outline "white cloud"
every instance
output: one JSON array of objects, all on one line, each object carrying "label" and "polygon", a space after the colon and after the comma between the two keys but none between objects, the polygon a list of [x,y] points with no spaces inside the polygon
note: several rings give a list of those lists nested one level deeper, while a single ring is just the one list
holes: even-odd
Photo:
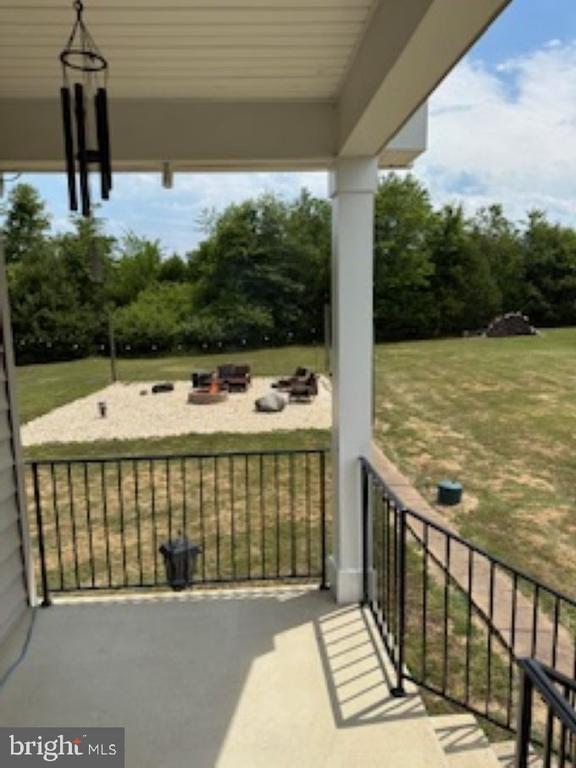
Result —
[{"label": "white cloud", "polygon": [[198,219],[204,210],[213,208],[220,211],[230,204],[239,202],[271,190],[286,199],[294,198],[303,187],[309,188],[314,195],[326,196],[327,182],[325,173],[262,173],[205,173],[197,174],[185,173],[175,174],[173,190],[164,190],[161,186],[160,174],[116,174],[113,198],[102,211],[108,222],[108,230],[117,237],[130,228],[140,234],[160,239],[166,250],[186,251],[194,247],[203,236],[198,226]]},{"label": "white cloud", "polygon": [[544,208],[551,218],[576,226],[576,42],[562,45],[555,41],[525,56],[504,62],[492,69],[480,63],[465,59],[443,83],[431,100],[429,150],[415,165],[415,173],[430,187],[434,201],[440,203],[462,199],[470,209],[496,201],[503,203],[508,214],[518,220],[524,219],[527,209]]}]

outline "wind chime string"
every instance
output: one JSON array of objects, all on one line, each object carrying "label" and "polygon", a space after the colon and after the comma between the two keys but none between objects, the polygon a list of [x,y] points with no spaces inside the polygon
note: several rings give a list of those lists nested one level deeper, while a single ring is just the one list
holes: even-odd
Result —
[{"label": "wind chime string", "polygon": [[84,4],[78,0],[73,5],[76,15],[76,19],[64,49],[60,55],[60,60],[65,68],[79,71],[83,73],[94,73],[105,72],[108,68],[108,63],[96,43],[84,21]]}]

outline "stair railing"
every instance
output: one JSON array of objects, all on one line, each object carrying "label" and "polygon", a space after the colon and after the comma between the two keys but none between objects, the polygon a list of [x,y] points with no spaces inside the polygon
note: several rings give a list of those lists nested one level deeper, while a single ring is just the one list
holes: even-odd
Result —
[{"label": "stair railing", "polygon": [[392,694],[403,696],[406,680],[411,681],[430,694],[460,707],[509,732],[516,732],[522,673],[518,660],[526,658],[536,660],[567,680],[576,676],[576,601],[460,536],[442,524],[406,507],[368,460],[363,458],[361,462],[364,529],[363,603],[369,610],[395,668],[396,678]]},{"label": "stair railing", "polygon": [[528,768],[530,757],[530,745],[535,730],[541,730],[535,713],[537,707],[544,708],[544,736],[542,742],[542,761],[544,768],[549,768],[554,763],[561,768],[576,765],[576,682],[534,659],[520,659],[519,665],[521,671],[520,694],[518,712],[515,768]]}]

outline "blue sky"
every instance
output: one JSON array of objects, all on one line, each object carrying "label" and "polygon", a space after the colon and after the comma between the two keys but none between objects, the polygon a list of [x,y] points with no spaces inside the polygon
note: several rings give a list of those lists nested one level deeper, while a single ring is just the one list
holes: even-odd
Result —
[{"label": "blue sky", "polygon": [[548,41],[556,39],[568,42],[576,38],[576,0],[514,0],[476,45],[473,55],[491,62],[495,62],[527,53]]},{"label": "blue sky", "polygon": [[[435,204],[462,201],[469,211],[494,201],[501,202],[510,216],[521,222],[530,208],[546,209],[550,218],[576,226],[576,0],[515,0],[442,84],[431,99],[429,149],[416,163],[413,172],[430,188]],[[190,250],[203,236],[196,222],[204,208],[220,209],[233,202],[271,190],[290,199],[305,185],[316,195],[326,195],[326,174],[258,174],[177,174],[173,191],[162,190],[159,175],[116,175],[113,198],[102,210],[111,233],[118,236],[129,230],[161,241],[166,252]],[[55,230],[68,227],[64,180],[61,176],[31,175],[27,178],[38,187],[48,204]]]}]

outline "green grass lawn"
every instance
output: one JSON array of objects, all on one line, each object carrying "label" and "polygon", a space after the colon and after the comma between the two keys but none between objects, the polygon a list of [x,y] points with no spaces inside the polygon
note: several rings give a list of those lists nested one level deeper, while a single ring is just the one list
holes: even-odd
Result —
[{"label": "green grass lawn", "polygon": [[[324,525],[329,526],[330,466],[322,452],[268,453],[261,444],[260,453],[191,457],[170,457],[111,459],[104,462],[41,463],[37,468],[38,489],[41,506],[49,583],[52,590],[165,584],[159,544],[183,534],[202,549],[196,580],[212,582],[294,577],[319,578],[322,570],[322,547]],[[26,477],[30,499],[33,495],[34,476],[29,468]],[[36,516],[31,514],[32,539],[36,540]]]},{"label": "green grass lawn", "polygon": [[61,443],[30,446],[25,449],[25,456],[29,459],[44,460],[80,457],[87,458],[115,457],[122,456],[183,454],[210,454],[222,452],[240,452],[265,450],[328,449],[330,444],[329,432],[322,430],[295,430],[249,434],[229,433],[197,434],[151,439],[102,441],[87,443]]},{"label": "green grass lawn", "polygon": [[465,491],[463,505],[443,511],[467,537],[573,595],[576,572],[576,450],[576,329],[544,331],[538,338],[494,339],[472,338],[378,346],[376,353],[376,439],[388,455],[400,466],[430,502],[434,500],[436,482],[447,476],[462,481]]},{"label": "green grass lawn", "polygon": [[[464,504],[444,511],[466,536],[543,579],[572,593],[576,570],[576,453],[573,447],[576,431],[576,329],[546,331],[536,338],[496,339],[473,338],[381,345],[376,348],[376,440],[430,501],[434,500],[436,482],[445,477],[457,478],[465,484]],[[26,452],[31,457],[157,453],[328,446],[329,438],[325,431],[247,435],[190,436],[153,440],[35,447]],[[24,421],[103,386],[108,382],[108,364],[104,359],[19,368],[18,377],[21,413]],[[213,366],[224,360],[247,360],[256,374],[277,374],[305,364],[320,370],[325,362],[323,348],[293,348],[252,351],[246,354],[119,361],[121,380],[179,379],[188,377],[192,368]]]}]

